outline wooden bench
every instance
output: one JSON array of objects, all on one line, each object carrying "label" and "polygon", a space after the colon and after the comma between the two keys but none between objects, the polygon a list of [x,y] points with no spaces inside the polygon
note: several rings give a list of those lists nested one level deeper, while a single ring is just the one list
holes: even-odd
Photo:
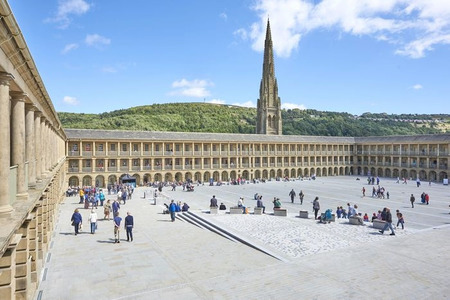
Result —
[{"label": "wooden bench", "polygon": [[230,214],[243,214],[243,208],[241,207],[230,207]]},{"label": "wooden bench", "polygon": [[[327,220],[327,222],[330,221],[331,222],[335,222],[335,214],[332,214],[332,218],[329,220]],[[324,220],[325,218],[325,213],[321,213],[321,220]]]},{"label": "wooden bench", "polygon": [[210,207],[210,214],[218,214],[218,207]]},{"label": "wooden bench", "polygon": [[287,209],[283,208],[274,208],[274,216],[287,216]]},{"label": "wooden bench", "polygon": [[358,217],[351,216],[349,219],[349,223],[353,225],[363,225],[364,223],[362,218],[358,218]]},{"label": "wooden bench", "polygon": [[373,227],[373,228],[380,229],[380,230],[384,229],[384,227],[386,223],[386,221],[382,220],[375,219],[372,223]]},{"label": "wooden bench", "polygon": [[299,217],[302,218],[307,218],[308,220],[308,211],[299,211]]},{"label": "wooden bench", "polygon": [[263,209],[262,207],[254,207],[254,215],[262,215]]}]

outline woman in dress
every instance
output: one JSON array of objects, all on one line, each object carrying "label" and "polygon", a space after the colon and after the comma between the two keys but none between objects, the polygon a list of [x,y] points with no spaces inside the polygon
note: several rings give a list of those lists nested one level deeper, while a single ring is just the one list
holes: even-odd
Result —
[{"label": "woman in dress", "polygon": [[108,218],[109,221],[110,219],[110,215],[111,207],[110,200],[107,200],[106,204],[104,206],[104,219]]}]

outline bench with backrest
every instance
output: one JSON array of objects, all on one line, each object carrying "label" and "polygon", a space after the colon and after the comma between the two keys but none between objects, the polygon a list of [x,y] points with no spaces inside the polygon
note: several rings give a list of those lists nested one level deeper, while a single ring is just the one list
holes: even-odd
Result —
[{"label": "bench with backrest", "polygon": [[287,216],[287,209],[283,208],[274,208],[273,211],[274,211],[274,215],[277,216]]}]

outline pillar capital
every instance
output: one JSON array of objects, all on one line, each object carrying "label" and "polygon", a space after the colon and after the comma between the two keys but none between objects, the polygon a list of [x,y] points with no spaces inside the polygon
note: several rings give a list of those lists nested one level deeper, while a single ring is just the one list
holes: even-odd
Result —
[{"label": "pillar capital", "polygon": [[11,80],[14,80],[15,78],[12,74],[4,72],[0,72],[0,85],[5,85],[9,86]]},{"label": "pillar capital", "polygon": [[16,101],[25,102],[26,98],[28,95],[28,94],[23,92],[17,91],[11,91],[10,94],[12,100]]}]

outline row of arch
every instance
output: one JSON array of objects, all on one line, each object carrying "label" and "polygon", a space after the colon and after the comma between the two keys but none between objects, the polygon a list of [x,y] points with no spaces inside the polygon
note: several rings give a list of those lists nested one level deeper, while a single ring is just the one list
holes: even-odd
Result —
[{"label": "row of arch", "polygon": [[363,167],[365,168],[358,167],[357,172],[358,175],[373,176],[387,177],[398,178],[396,177],[405,178],[410,178],[414,179],[419,178],[420,180],[429,181],[429,180],[433,181],[442,182],[444,178],[448,178],[448,173],[444,171],[439,172],[433,171],[428,171],[422,170],[418,171],[414,169],[409,170],[405,169],[378,168],[372,167],[373,168]]},{"label": "row of arch", "polygon": [[[136,184],[145,184],[149,182],[162,181],[184,181],[188,180],[199,181],[209,181],[212,177],[214,181],[224,181],[235,180],[239,178],[244,178],[249,180],[263,178],[289,177],[293,178],[300,177],[309,177],[314,174],[317,176],[323,176],[346,175],[352,174],[352,167],[324,167],[322,168],[276,169],[270,169],[256,170],[252,172],[248,170],[243,170],[242,172],[232,171],[216,171],[212,172],[208,171],[200,172],[171,172],[161,173],[163,172],[137,173],[131,175],[136,178]],[[69,186],[92,186],[105,187],[109,184],[113,184],[118,183],[125,174],[100,174],[95,176],[89,175],[81,176],[74,175],[69,178]]]},{"label": "row of arch", "polygon": [[[209,181],[212,177],[214,181],[224,181],[235,180],[239,178],[244,178],[249,180],[263,178],[288,177],[292,178],[303,177],[309,177],[314,174],[317,176],[331,176],[346,175],[375,176],[397,178],[409,178],[442,182],[443,178],[448,178],[447,172],[439,172],[422,170],[418,172],[415,170],[383,168],[364,168],[358,167],[356,174],[353,171],[353,167],[324,167],[322,168],[277,169],[266,169],[253,171],[253,173],[248,170],[244,170],[240,173],[236,171],[217,171],[211,172],[207,171],[201,172],[169,172],[163,173],[159,172],[153,173],[136,173],[131,176],[136,177],[136,183],[141,185],[151,182],[160,181],[184,181],[189,179],[195,181]],[[95,176],[88,175],[82,176],[71,176],[69,179],[69,186],[92,186],[105,187],[109,184],[118,183],[124,174],[112,174],[108,175],[102,174]]]}]

